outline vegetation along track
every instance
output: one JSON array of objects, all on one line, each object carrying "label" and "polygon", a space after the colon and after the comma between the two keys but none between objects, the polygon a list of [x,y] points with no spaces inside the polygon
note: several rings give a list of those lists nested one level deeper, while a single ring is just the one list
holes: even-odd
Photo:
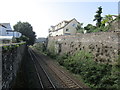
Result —
[{"label": "vegetation along track", "polygon": [[49,76],[45,70],[44,69],[39,62],[37,58],[32,50],[28,49],[29,53],[34,64],[35,69],[37,73],[37,78],[38,76],[39,82],[41,87],[39,87],[43,89],[50,88],[53,90],[57,89],[56,88],[52,82]]},{"label": "vegetation along track", "polygon": [[57,78],[58,76],[60,80],[64,83],[67,88],[72,88],[76,89],[80,88],[81,89],[86,89],[81,85],[80,85],[69,76],[63,71],[55,65],[54,64],[49,62],[49,63],[46,62],[44,57],[43,56],[36,53],[37,57],[39,57],[46,65],[47,63],[47,65],[57,76]]}]

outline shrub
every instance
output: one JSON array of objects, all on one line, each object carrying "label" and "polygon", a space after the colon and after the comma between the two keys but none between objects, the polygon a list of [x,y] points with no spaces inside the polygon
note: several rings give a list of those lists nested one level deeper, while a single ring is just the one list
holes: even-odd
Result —
[{"label": "shrub", "polygon": [[58,55],[57,58],[56,58],[60,65],[63,65],[66,58],[67,59],[68,58],[68,54],[64,54],[62,55]]},{"label": "shrub", "polygon": [[84,81],[88,85],[93,88],[117,88],[117,83],[116,83],[118,79],[118,77],[114,75],[112,75],[112,67],[113,69],[112,65],[108,64],[103,64],[95,62],[93,59],[94,58],[92,54],[84,51],[80,51],[76,53],[72,56],[70,56],[65,54],[62,56],[58,56],[57,58],[59,59],[57,59],[60,64],[61,65],[62,65],[72,72],[72,73],[80,75]]}]

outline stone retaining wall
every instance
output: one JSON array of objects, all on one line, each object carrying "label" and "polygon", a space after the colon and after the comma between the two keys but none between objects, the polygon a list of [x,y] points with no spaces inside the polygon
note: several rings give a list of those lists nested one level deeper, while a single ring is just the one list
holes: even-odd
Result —
[{"label": "stone retaining wall", "polygon": [[115,63],[118,57],[118,55],[120,52],[120,32],[98,32],[96,33],[79,34],[73,35],[64,36],[50,37],[48,39],[48,43],[47,48],[50,52],[54,52],[58,54],[62,54],[66,53],[70,55],[75,53],[77,51],[84,50],[93,54],[94,56],[94,60],[98,62],[109,63]]},{"label": "stone retaining wall", "polygon": [[2,87],[3,89],[10,88],[12,82],[13,82],[15,78],[20,65],[22,58],[24,54],[26,45],[24,43],[23,45],[19,45],[21,46],[15,48],[11,50],[6,51],[8,50],[4,51],[2,49]]}]

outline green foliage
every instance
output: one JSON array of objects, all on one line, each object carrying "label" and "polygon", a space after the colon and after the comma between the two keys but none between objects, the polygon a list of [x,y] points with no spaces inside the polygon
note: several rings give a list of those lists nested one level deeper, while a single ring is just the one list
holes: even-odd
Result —
[{"label": "green foliage", "polygon": [[109,30],[109,26],[102,26],[94,28],[92,32],[107,32]]},{"label": "green foliage", "polygon": [[117,63],[113,64],[112,71],[112,75],[116,81],[116,86],[119,90],[120,88],[120,52],[117,59],[116,58],[116,62]]},{"label": "green foliage", "polygon": [[29,38],[24,35],[23,35],[18,39],[21,41],[29,41]]},{"label": "green foliage", "polygon": [[82,26],[83,26],[83,23],[79,23],[76,28],[78,34],[79,33],[83,33],[84,29]]},{"label": "green foliage", "polygon": [[47,55],[51,57],[52,58],[56,59],[57,53],[56,55],[55,46],[54,47],[55,43],[56,42],[52,42],[50,48],[49,46],[49,50],[47,50]]},{"label": "green foliage", "polygon": [[33,47],[42,53],[45,53],[46,51],[46,47],[45,43],[37,43],[33,45]]},{"label": "green foliage", "polygon": [[57,53],[56,55],[54,46],[52,46],[48,49],[50,50],[47,50],[46,45],[45,43],[37,43],[33,45],[33,49],[34,48],[40,52],[41,53],[45,55],[47,55],[51,57],[52,58],[56,59]]},{"label": "green foliage", "polygon": [[[23,34],[21,35],[25,35],[20,38],[24,40],[22,41],[26,41],[28,45],[33,45],[35,41],[36,36],[34,31],[33,30],[32,26],[30,26],[32,25],[27,22],[20,22],[20,21],[15,25],[14,26],[14,30],[19,32]],[[27,38],[26,39],[26,37],[27,37]]]},{"label": "green foliage", "polygon": [[66,54],[60,55],[58,55],[57,58],[56,58],[60,65],[64,65],[64,60],[68,58],[68,54],[64,53]]},{"label": "green foliage", "polygon": [[93,32],[96,28],[96,27],[91,24],[89,24],[83,28],[88,31],[86,32],[89,33]]},{"label": "green foliage", "polygon": [[18,43],[21,42],[20,38],[16,38],[16,42]]},{"label": "green foliage", "polygon": [[22,45],[27,44],[25,43],[20,43],[16,44],[4,45],[2,47],[2,52],[12,51],[13,50],[17,48]]},{"label": "green foliage", "polygon": [[83,28],[88,31],[87,32],[87,33],[98,32],[105,32],[109,31],[110,25],[105,26],[104,24],[107,22],[104,23],[102,22],[101,26],[97,27],[92,25],[93,24],[89,24]]},{"label": "green foliage", "polygon": [[107,23],[109,26],[110,24],[113,20],[113,19],[112,15],[105,15],[105,16],[102,20],[101,22],[103,26],[104,25]]},{"label": "green foliage", "polygon": [[59,64],[65,67],[66,67],[66,69],[70,70],[72,73],[80,75],[86,84],[90,86],[92,88],[113,88],[118,89],[118,83],[117,85],[118,77],[119,76],[112,74],[113,70],[113,65],[108,64],[104,64],[98,63],[94,61],[93,62],[93,58],[94,58],[92,54],[85,51],[80,51],[76,53],[72,56],[67,55],[69,54],[63,54],[62,56],[58,55],[60,56],[57,56],[57,61],[58,59]]},{"label": "green foliage", "polygon": [[57,54],[55,52],[53,48],[53,51],[47,51],[46,54],[52,58],[55,59],[57,58]]},{"label": "green foliage", "polygon": [[[93,53],[89,53],[85,51],[82,51],[82,50],[78,52],[73,55],[69,55],[65,53],[63,55],[59,55],[55,54],[54,47],[53,48],[52,45],[50,50],[53,52],[47,52],[49,51],[45,52],[45,53],[52,58],[56,59],[59,63],[59,64],[63,66],[70,71],[75,74],[80,75],[85,83],[92,88],[102,88],[119,90],[120,87],[119,86],[120,82],[119,84],[120,79],[119,75],[120,67],[120,56],[119,55],[118,61],[119,63],[118,63],[114,65],[98,63],[94,61],[94,58],[92,54]],[[44,48],[40,45],[35,49],[40,49],[41,51],[45,51],[43,49],[41,50],[41,48]]]},{"label": "green foliage", "polygon": [[97,13],[94,17],[96,18],[92,21],[97,21],[96,26],[94,26],[91,24],[89,24],[83,28],[82,29],[80,24],[76,29],[78,29],[78,32],[83,33],[84,30],[87,30],[87,33],[96,32],[105,32],[109,31],[110,27],[111,29],[111,24],[114,20],[120,20],[120,15],[117,16],[116,19],[113,20],[113,16],[112,18],[113,15],[108,14],[110,15],[105,15],[105,17],[101,17],[102,11],[102,7],[101,6],[97,8],[99,9],[95,12]]}]

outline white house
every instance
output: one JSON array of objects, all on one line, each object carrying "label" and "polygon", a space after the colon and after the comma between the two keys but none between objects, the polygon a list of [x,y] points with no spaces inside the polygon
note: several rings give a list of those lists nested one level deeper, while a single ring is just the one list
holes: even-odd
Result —
[{"label": "white house", "polygon": [[65,20],[61,22],[54,26],[51,26],[49,29],[49,36],[54,36],[67,35],[72,35],[76,34],[76,28],[79,22],[74,18],[72,20],[68,21]]},{"label": "white house", "polygon": [[18,32],[13,31],[10,25],[10,23],[0,23],[0,43],[3,42],[3,43],[7,43],[11,42],[13,37],[15,38],[19,38],[22,34]]},{"label": "white house", "polygon": [[0,36],[5,36],[3,37],[8,36],[10,36],[18,38],[21,36],[21,33],[14,31],[12,29],[10,25],[10,23],[0,23]]}]

